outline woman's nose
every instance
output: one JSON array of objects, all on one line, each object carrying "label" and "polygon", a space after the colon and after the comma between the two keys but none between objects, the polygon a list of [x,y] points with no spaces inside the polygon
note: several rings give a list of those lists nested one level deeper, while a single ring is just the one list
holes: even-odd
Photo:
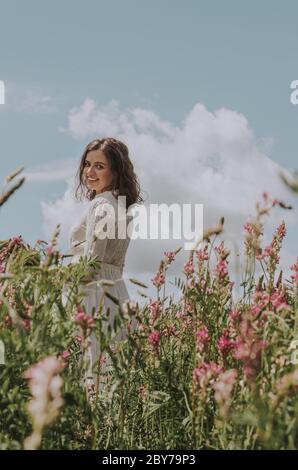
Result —
[{"label": "woman's nose", "polygon": [[94,174],[95,172],[94,173],[94,168],[90,167],[87,169],[87,175],[90,176]]}]

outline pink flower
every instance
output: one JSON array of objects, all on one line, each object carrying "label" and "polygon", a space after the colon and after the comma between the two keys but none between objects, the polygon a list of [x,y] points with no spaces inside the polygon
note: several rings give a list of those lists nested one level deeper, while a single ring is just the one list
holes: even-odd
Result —
[{"label": "pink flower", "polygon": [[75,319],[75,321],[78,323],[83,322],[85,318],[85,312],[81,311],[80,311],[76,314]]},{"label": "pink flower", "polygon": [[278,311],[284,309],[288,309],[289,307],[289,306],[285,299],[284,293],[280,291],[276,291],[270,296],[270,300],[272,304],[273,308],[274,308]]},{"label": "pink flower", "polygon": [[23,321],[22,319],[22,324],[25,329],[25,330],[29,330],[31,325],[31,320],[29,319],[24,319]]},{"label": "pink flower", "polygon": [[61,356],[62,359],[67,360],[70,356],[71,355],[69,351],[67,350],[63,351],[63,352]]},{"label": "pink flower", "polygon": [[80,345],[82,342],[82,337],[78,335],[75,336],[75,341]]},{"label": "pink flower", "polygon": [[219,404],[220,414],[224,419],[227,415],[231,404],[231,397],[233,389],[237,376],[237,369],[231,369],[220,374],[217,381],[214,383],[213,388],[215,392],[214,395],[215,401]]},{"label": "pink flower", "polygon": [[219,351],[223,357],[225,357],[233,350],[234,346],[234,341],[229,338],[229,332],[228,330],[224,330],[223,334],[222,334],[217,343],[217,346]]},{"label": "pink flower", "polygon": [[176,317],[182,320],[181,331],[182,333],[188,329],[192,324],[192,318],[186,313],[188,312],[180,311],[176,313]]},{"label": "pink flower", "polygon": [[12,320],[10,316],[10,315],[7,314],[3,316],[3,319],[4,323],[7,327],[11,327],[12,325]]},{"label": "pink flower", "polygon": [[149,343],[154,347],[156,348],[158,347],[160,343],[161,337],[160,333],[158,331],[154,331],[152,332],[151,332],[148,338]]},{"label": "pink flower", "polygon": [[256,303],[251,306],[250,311],[254,316],[259,314],[259,312],[271,303],[274,309],[279,310],[289,308],[289,306],[285,298],[285,293],[280,289],[274,292],[271,296],[266,292],[262,290],[257,289],[254,294],[253,298]]},{"label": "pink flower", "polygon": [[206,386],[210,381],[211,383],[215,381],[222,370],[221,366],[213,362],[209,363],[203,363],[198,367],[193,370],[193,380],[202,388]]},{"label": "pink flower", "polygon": [[224,260],[220,260],[217,264],[214,269],[214,274],[220,279],[222,279],[228,275],[227,262]]},{"label": "pink flower", "polygon": [[255,256],[259,254],[260,250],[260,243],[259,238],[260,240],[261,235],[263,235],[263,226],[260,221],[256,221],[252,222],[248,222],[244,225],[244,229],[246,233],[245,236],[245,251],[248,256]]},{"label": "pink flower", "polygon": [[174,251],[170,251],[168,252],[164,252],[164,254],[166,258],[166,260],[165,260],[167,264],[169,264],[174,261],[176,254],[176,252]]},{"label": "pink flower", "polygon": [[176,313],[176,317],[180,319],[183,319],[187,317],[187,313],[183,311],[179,311]]},{"label": "pink flower", "polygon": [[22,236],[17,236],[19,237],[12,237],[12,244],[13,246],[17,245],[20,246],[23,242]]},{"label": "pink flower", "polygon": [[294,284],[297,286],[298,286],[298,272],[295,272],[295,273],[291,275],[291,279],[292,279]]},{"label": "pink flower", "polygon": [[46,255],[48,256],[52,255],[52,254],[54,250],[53,246],[48,246],[45,250]]},{"label": "pink flower", "polygon": [[285,224],[284,222],[279,225],[279,226],[276,230],[276,235],[280,238],[284,238],[284,237],[286,234],[286,229]]},{"label": "pink flower", "polygon": [[196,283],[195,279],[191,278],[189,278],[187,282],[188,289],[189,288],[191,289],[195,287]]},{"label": "pink flower", "polygon": [[247,319],[243,319],[240,325],[241,335],[237,337],[235,344],[235,349],[233,355],[234,358],[243,362],[243,367],[244,373],[247,379],[251,380],[255,377],[258,372],[260,368],[261,362],[261,356],[262,350],[266,348],[267,344],[265,341],[261,340],[251,324]]},{"label": "pink flower", "polygon": [[272,242],[262,250],[261,249],[256,257],[259,261],[264,259],[270,274],[274,274],[277,265],[280,259],[279,254],[281,247],[283,239],[286,233],[285,223],[283,221],[276,230],[274,234]]},{"label": "pink flower", "polygon": [[250,311],[253,316],[257,316],[259,314],[263,307],[261,306],[263,305],[257,304],[253,304],[255,305],[251,305],[250,310]]},{"label": "pink flower", "polygon": [[29,379],[29,387],[33,397],[28,406],[28,410],[30,414],[33,426],[33,433],[25,440],[24,444],[25,450],[34,450],[40,447],[43,429],[48,425],[58,416],[59,410],[63,404],[63,400],[61,396],[60,390],[63,384],[62,378],[58,374],[64,368],[59,359],[53,356],[49,356],[34,365],[23,374],[25,378]]},{"label": "pink flower", "polygon": [[48,376],[58,374],[63,368],[58,360],[55,356],[49,356],[39,362],[28,369],[23,374],[24,378],[31,380],[42,380],[47,381]]},{"label": "pink flower", "polygon": [[149,307],[151,315],[152,321],[155,322],[159,315],[161,311],[161,308],[162,304],[160,300],[156,300],[152,302],[151,302]]},{"label": "pink flower", "polygon": [[0,273],[4,273],[5,272],[5,268],[4,264],[0,263]]},{"label": "pink flower", "polygon": [[169,325],[165,327],[163,331],[163,336],[168,337],[172,336],[176,336],[177,335],[177,331],[175,326],[171,325]]},{"label": "pink flower", "polygon": [[196,255],[198,259],[198,261],[199,261],[203,262],[202,261],[210,259],[209,258],[209,256],[207,252],[208,247],[206,246],[205,245],[204,249],[200,249],[196,251]]},{"label": "pink flower", "polygon": [[75,318],[75,322],[81,327],[84,332],[84,333],[87,337],[91,332],[95,325],[93,317],[85,313],[81,306],[78,306],[77,311]]},{"label": "pink flower", "polygon": [[246,223],[245,223],[243,227],[245,231],[249,233],[249,234],[253,234],[254,230],[254,228],[252,224],[253,223],[248,222]]},{"label": "pink flower", "polygon": [[236,309],[232,310],[229,314],[229,316],[233,323],[234,323],[240,320],[242,314],[240,310],[239,309]]},{"label": "pink flower", "polygon": [[221,259],[225,259],[227,257],[228,253],[224,246],[224,241],[222,241],[219,245],[214,247],[215,250],[217,254],[218,254]]},{"label": "pink flower", "polygon": [[197,351],[202,352],[203,349],[207,347],[210,341],[210,337],[209,336],[207,327],[204,325],[202,325],[196,333],[195,335],[196,337],[196,345]]},{"label": "pink flower", "polygon": [[185,301],[185,308],[186,312],[190,314],[194,313],[194,305],[192,301],[188,298],[186,298]]},{"label": "pink flower", "polygon": [[237,376],[237,371],[236,369],[232,369],[221,373],[218,378],[218,380],[213,386],[214,391],[215,389],[215,399],[217,402],[221,402],[225,401],[229,399],[232,391],[235,380]]},{"label": "pink flower", "polygon": [[194,273],[194,270],[193,259],[190,259],[189,261],[184,264],[184,268],[183,269],[184,273],[188,276]]},{"label": "pink flower", "polygon": [[295,263],[291,267],[292,272],[293,270],[293,274],[291,275],[291,279],[292,279],[294,284],[298,287],[298,256],[297,259]]},{"label": "pink flower", "polygon": [[165,282],[165,276],[163,272],[159,271],[158,271],[154,277],[154,278],[150,280],[153,282],[153,286],[154,285],[159,289]]}]

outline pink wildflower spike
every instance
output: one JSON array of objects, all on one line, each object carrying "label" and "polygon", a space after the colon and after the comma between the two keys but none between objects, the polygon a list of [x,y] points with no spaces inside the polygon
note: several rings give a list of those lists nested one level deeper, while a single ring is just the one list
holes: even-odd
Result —
[{"label": "pink wildflower spike", "polygon": [[155,348],[158,348],[159,344],[160,344],[161,336],[159,332],[158,331],[154,331],[152,332],[151,332],[148,338],[149,343]]},{"label": "pink wildflower spike", "polygon": [[165,282],[165,276],[163,272],[159,271],[158,271],[155,276],[151,280],[154,286],[158,288],[159,289]]},{"label": "pink wildflower spike", "polygon": [[244,230],[250,234],[254,233],[253,232],[253,226],[250,222],[246,222],[248,223],[245,223],[243,227],[244,227]]},{"label": "pink wildflower spike", "polygon": [[233,357],[243,363],[243,368],[245,376],[248,380],[252,380],[255,376],[259,370],[261,363],[261,356],[262,350],[267,347],[267,343],[264,341],[259,339],[259,337],[250,323],[247,319],[243,319],[240,325],[240,329],[241,335],[237,337],[235,344],[235,349],[233,353]]},{"label": "pink wildflower spike", "polygon": [[218,376],[222,371],[222,367],[217,364],[213,362],[209,363],[204,362],[198,367],[193,370],[193,380],[202,388],[207,386],[209,382],[213,384],[218,377]]},{"label": "pink wildflower spike", "polygon": [[16,245],[20,246],[23,242],[22,236],[21,235],[17,237],[12,237],[12,244],[15,246]]},{"label": "pink wildflower spike", "polygon": [[61,358],[65,360],[67,360],[70,356],[70,352],[67,350],[66,350],[61,354]]},{"label": "pink wildflower spike", "polygon": [[49,356],[39,362],[24,372],[23,376],[29,380],[29,386],[33,399],[28,403],[28,408],[31,418],[33,427],[33,431],[31,435],[25,439],[24,444],[25,450],[34,450],[40,447],[43,429],[53,421],[59,415],[59,410],[64,403],[60,391],[63,384],[63,380],[58,374],[63,369],[63,365],[55,356]]},{"label": "pink wildflower spike", "polygon": [[204,249],[200,249],[196,251],[196,255],[198,260],[202,262],[209,259],[209,254],[208,256],[207,249],[208,248],[206,245]]},{"label": "pink wildflower spike", "polygon": [[77,312],[75,316],[75,322],[81,327],[83,331],[86,336],[90,335],[95,325],[93,317],[85,313],[81,306],[77,306]]},{"label": "pink wildflower spike", "polygon": [[231,397],[233,389],[237,376],[237,369],[232,369],[221,373],[218,378],[218,380],[214,383],[213,388],[215,392],[214,395],[215,400],[219,406],[220,414],[224,419],[227,415],[231,405]]},{"label": "pink wildflower spike", "polygon": [[166,258],[166,260],[165,260],[167,264],[168,264],[172,263],[175,259],[176,253],[175,251],[170,251],[168,252],[164,252],[164,254]]},{"label": "pink wildflower spike", "polygon": [[272,304],[273,308],[277,310],[278,311],[284,309],[288,309],[289,307],[285,297],[285,292],[281,291],[283,290],[277,290],[279,291],[275,291],[270,297],[270,301]]},{"label": "pink wildflower spike", "polygon": [[293,282],[293,284],[297,286],[298,288],[298,256],[297,259],[295,263],[291,266],[291,271],[292,269],[293,273],[291,276],[291,278]]},{"label": "pink wildflower spike", "polygon": [[150,303],[149,307],[151,315],[152,321],[155,322],[159,315],[161,311],[162,304],[160,300],[155,300]]},{"label": "pink wildflower spike", "polygon": [[217,264],[214,269],[214,274],[220,279],[222,279],[228,275],[227,262],[224,260],[220,260]]},{"label": "pink wildflower spike", "polygon": [[204,325],[202,325],[196,333],[195,335],[196,339],[196,345],[197,351],[202,352],[202,350],[208,346],[210,341],[210,339],[207,327]]},{"label": "pink wildflower spike", "polygon": [[217,346],[219,351],[223,357],[225,357],[233,350],[235,345],[234,341],[230,339],[228,330],[224,330],[223,334],[222,334],[217,343]]},{"label": "pink wildflower spike", "polygon": [[24,319],[23,321],[22,319],[22,324],[25,329],[26,330],[28,331],[30,329],[31,325],[31,320],[29,319]]},{"label": "pink wildflower spike", "polygon": [[184,266],[183,270],[186,275],[188,276],[194,273],[194,270],[193,259],[191,259],[185,263]]},{"label": "pink wildflower spike", "polygon": [[48,256],[52,255],[54,250],[53,246],[48,246],[45,250],[46,255]]}]

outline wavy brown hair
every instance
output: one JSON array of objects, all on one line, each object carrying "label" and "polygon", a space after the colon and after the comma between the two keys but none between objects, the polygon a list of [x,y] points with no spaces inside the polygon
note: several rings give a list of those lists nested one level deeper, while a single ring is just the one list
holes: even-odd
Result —
[{"label": "wavy brown hair", "polygon": [[86,146],[82,156],[77,174],[77,177],[79,181],[75,192],[75,196],[78,200],[82,200],[84,198],[91,200],[96,196],[96,190],[89,190],[86,186],[83,179],[83,174],[87,153],[94,150],[101,150],[108,160],[113,177],[112,184],[103,189],[106,190],[111,190],[120,196],[126,196],[126,210],[133,204],[136,204],[144,202],[141,193],[140,185],[137,177],[134,171],[134,168],[129,156],[128,147],[122,142],[113,138],[105,138],[101,139],[96,139],[92,141]]}]

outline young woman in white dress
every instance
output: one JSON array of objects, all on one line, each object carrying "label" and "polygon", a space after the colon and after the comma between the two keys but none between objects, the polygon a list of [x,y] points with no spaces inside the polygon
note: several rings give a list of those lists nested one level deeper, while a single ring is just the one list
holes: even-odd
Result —
[{"label": "young woman in white dress", "polygon": [[[126,253],[130,242],[129,233],[125,230],[123,237],[123,224],[121,232],[121,238],[116,238],[120,232],[120,215],[118,214],[120,207],[125,210],[126,225],[131,224],[132,216],[126,213],[130,206],[143,202],[141,195],[140,186],[132,164],[127,146],[122,142],[113,138],[95,139],[87,145],[82,155],[77,175],[79,180],[75,195],[77,199],[87,198],[90,202],[89,209],[78,225],[73,228],[70,237],[70,252],[72,256],[71,263],[76,262],[82,255],[91,258],[95,258],[100,261],[100,268],[92,274],[92,281],[98,281],[104,279],[113,281],[115,285],[103,288],[118,299],[121,304],[130,298],[124,281],[122,277]],[[118,307],[112,300],[105,296],[101,286],[95,283],[83,289],[86,293],[83,302],[86,312],[91,314],[93,309],[97,312],[99,305],[103,303],[104,313],[108,313],[110,323],[112,324]],[[88,379],[96,380],[96,371],[98,367],[99,351],[99,345],[94,334],[91,334],[90,341]],[[109,232],[113,236],[102,236],[101,231],[108,232],[107,225],[101,226],[104,217],[110,216],[110,214],[116,214],[112,218],[112,225],[114,222],[114,233]],[[102,364],[105,371],[107,365]],[[124,337],[120,335],[119,340]],[[107,357],[107,362],[111,363]]]}]

